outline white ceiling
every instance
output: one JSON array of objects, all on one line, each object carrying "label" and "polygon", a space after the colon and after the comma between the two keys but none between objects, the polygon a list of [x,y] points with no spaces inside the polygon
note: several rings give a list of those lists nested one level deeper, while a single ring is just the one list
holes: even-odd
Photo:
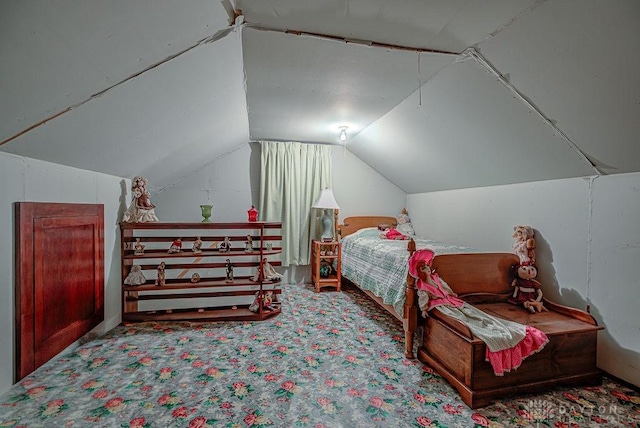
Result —
[{"label": "white ceiling", "polygon": [[[235,3],[192,0],[188,4],[167,0],[149,2],[90,2],[33,0],[0,4],[0,150],[118,176],[146,175],[155,187],[164,188],[246,142],[263,139],[338,144],[338,126],[349,125],[347,148],[408,193],[533,181],[596,174],[640,171],[640,74],[640,1],[615,0],[616,8],[597,0],[482,0],[407,0],[400,2],[365,0],[239,0]],[[236,9],[241,15],[234,26],[228,9]]]}]

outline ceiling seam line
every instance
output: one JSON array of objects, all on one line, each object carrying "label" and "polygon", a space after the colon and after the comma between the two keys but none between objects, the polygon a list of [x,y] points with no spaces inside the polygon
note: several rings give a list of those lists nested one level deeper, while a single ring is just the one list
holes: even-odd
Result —
[{"label": "ceiling seam line", "polygon": [[496,69],[474,48],[468,48],[463,52],[462,57],[467,56],[473,59],[495,77],[523,103],[530,109],[535,112],[551,130],[562,138],[565,142],[579,157],[584,163],[592,168],[599,175],[605,175],[567,135],[557,127],[555,123],[545,116],[542,111],[519,92],[515,86],[510,82]]},{"label": "ceiling seam line", "polygon": [[308,36],[346,43],[357,44],[365,46],[388,49],[415,52],[429,53],[458,56],[461,52],[453,52],[433,49],[405,46],[385,43],[367,40],[355,39],[351,39],[344,37],[327,34],[291,29],[281,29],[253,24],[244,22],[247,27],[263,31],[277,32],[279,33],[300,36]]},{"label": "ceiling seam line", "polygon": [[[311,36],[326,39],[344,42],[345,43],[359,44],[371,47],[414,52],[430,53],[437,54],[452,55],[456,56],[461,53],[440,50],[424,48],[405,46],[358,39],[350,39],[343,37],[323,34],[321,33],[310,32],[295,30],[288,30],[280,31],[287,34],[293,34],[299,36]],[[280,30],[268,30],[271,31],[278,31]]]}]

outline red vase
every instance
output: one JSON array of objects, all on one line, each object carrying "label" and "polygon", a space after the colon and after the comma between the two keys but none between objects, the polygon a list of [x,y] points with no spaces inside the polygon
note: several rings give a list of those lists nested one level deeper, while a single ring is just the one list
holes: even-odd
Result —
[{"label": "red vase", "polygon": [[252,205],[250,209],[248,211],[248,220],[249,222],[253,222],[257,221],[258,215],[258,210]]}]

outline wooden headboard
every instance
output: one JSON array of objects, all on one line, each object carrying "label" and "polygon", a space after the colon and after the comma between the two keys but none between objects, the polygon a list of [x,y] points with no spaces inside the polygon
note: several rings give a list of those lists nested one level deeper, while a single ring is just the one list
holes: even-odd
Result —
[{"label": "wooden headboard", "polygon": [[372,227],[376,227],[381,224],[389,224],[394,227],[397,226],[397,221],[396,217],[382,216],[352,216],[344,219],[342,224],[337,227],[339,233],[342,238],[353,233],[363,228]]}]

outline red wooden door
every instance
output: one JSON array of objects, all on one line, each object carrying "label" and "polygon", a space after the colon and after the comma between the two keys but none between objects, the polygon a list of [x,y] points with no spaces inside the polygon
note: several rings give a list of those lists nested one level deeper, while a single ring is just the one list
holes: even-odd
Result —
[{"label": "red wooden door", "polygon": [[15,304],[16,360],[16,382],[49,360],[104,320],[104,234],[103,205],[88,204],[34,203],[23,202],[15,204],[16,222],[16,300]]}]

